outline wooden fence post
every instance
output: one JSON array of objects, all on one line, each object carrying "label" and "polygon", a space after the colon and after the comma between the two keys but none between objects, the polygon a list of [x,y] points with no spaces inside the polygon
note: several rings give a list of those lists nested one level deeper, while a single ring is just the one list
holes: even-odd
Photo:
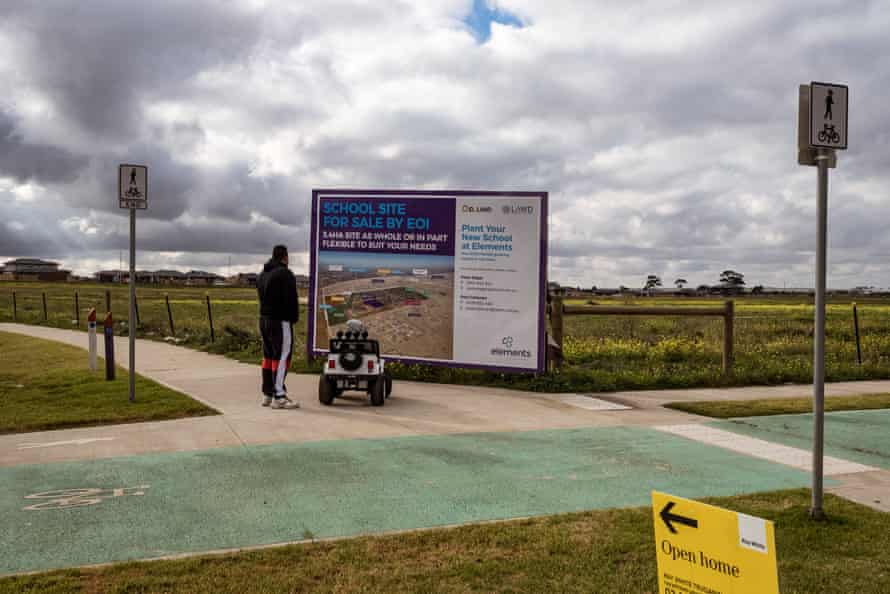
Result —
[{"label": "wooden fence post", "polygon": [[141,327],[141,322],[138,305],[138,298],[134,293],[134,306],[136,318],[136,325],[134,328],[134,332],[136,327]]},{"label": "wooden fence post", "polygon": [[112,311],[111,306],[111,292],[110,290],[106,290],[105,294],[106,306],[106,312],[110,312]]},{"label": "wooden fence post", "polygon": [[47,309],[46,294],[47,293],[43,292],[42,293],[43,315],[44,321],[48,321],[48,314]]},{"label": "wooden fence post", "polygon": [[75,291],[74,296],[75,318],[77,326],[79,327],[80,321],[79,295],[77,291]]},{"label": "wooden fence post", "polygon": [[854,301],[853,306],[853,311],[854,325],[856,344],[858,365],[862,365],[861,345],[860,340],[859,322],[858,317],[857,305]]},{"label": "wooden fence post", "polygon": [[561,352],[563,349],[564,329],[563,324],[563,297],[560,293],[552,296],[551,307],[551,328],[553,339]]},{"label": "wooden fence post", "polygon": [[175,339],[175,332],[174,323],[173,319],[172,312],[169,300],[169,294],[165,294],[165,298],[167,310],[170,329],[171,334]]},{"label": "wooden fence post", "polygon": [[14,291],[12,292],[13,308],[13,321],[16,322],[17,320],[17,307],[16,292]]},{"label": "wooden fence post", "polygon": [[210,330],[211,342],[215,342],[215,339],[213,323],[209,293],[206,296],[208,318]]},{"label": "wooden fence post", "polygon": [[724,324],[723,366],[723,373],[729,376],[732,372],[734,361],[734,301],[730,300],[725,303]]}]

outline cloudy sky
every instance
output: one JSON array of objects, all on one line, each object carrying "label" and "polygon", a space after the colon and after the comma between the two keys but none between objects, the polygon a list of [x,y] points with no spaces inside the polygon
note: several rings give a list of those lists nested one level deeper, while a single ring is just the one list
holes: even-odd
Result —
[{"label": "cloudy sky", "polygon": [[814,79],[847,83],[851,88],[850,147],[831,174],[829,286],[890,285],[890,234],[882,231],[890,216],[890,11],[885,0],[759,1],[423,0],[177,1],[3,0],[0,7],[0,201],[0,257],[34,256],[58,259],[80,274],[118,266],[121,249],[126,263],[128,223],[115,201],[118,162],[145,162],[151,169],[151,205],[138,219],[139,267],[252,271],[277,241],[292,246],[292,269],[307,269],[308,205],[313,187],[547,190],[551,200],[550,278],[573,285],[640,286],[648,273],[712,284],[726,267],[743,271],[749,284],[813,286],[816,169],[796,165],[797,85]]}]

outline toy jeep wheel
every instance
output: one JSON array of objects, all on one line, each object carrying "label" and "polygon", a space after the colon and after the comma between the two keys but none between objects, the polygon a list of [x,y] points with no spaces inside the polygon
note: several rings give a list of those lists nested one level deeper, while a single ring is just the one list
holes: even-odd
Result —
[{"label": "toy jeep wheel", "polygon": [[323,374],[319,379],[319,386],[318,395],[320,404],[331,405],[333,402],[337,391],[334,387],[331,382],[326,379]]},{"label": "toy jeep wheel", "polygon": [[386,393],[386,384],[385,379],[381,376],[376,379],[370,389],[370,398],[372,406],[383,406],[384,404]]}]

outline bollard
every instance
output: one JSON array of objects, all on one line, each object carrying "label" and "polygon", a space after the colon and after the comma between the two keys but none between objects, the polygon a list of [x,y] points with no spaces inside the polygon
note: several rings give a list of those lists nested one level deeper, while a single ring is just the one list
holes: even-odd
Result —
[{"label": "bollard", "polygon": [[95,308],[91,308],[88,315],[88,334],[89,356],[89,367],[91,371],[95,372],[97,368],[97,349],[96,326],[96,313]]},{"label": "bollard", "polygon": [[43,317],[43,318],[46,322],[48,319],[47,309],[46,294],[45,292],[42,292]]},{"label": "bollard", "polygon": [[174,323],[173,319],[172,312],[169,300],[169,295],[165,293],[165,298],[167,310],[170,329],[171,336],[175,337],[175,332]]},{"label": "bollard", "polygon": [[79,297],[77,290],[76,290],[74,294],[75,317],[76,323],[79,328],[80,320]]},{"label": "bollard", "polygon": [[104,342],[105,346],[106,380],[113,381],[115,378],[114,345],[114,337],[112,315],[109,311],[104,319]]},{"label": "bollard", "polygon": [[207,294],[206,297],[207,308],[209,325],[210,329],[211,342],[215,342],[215,339],[213,323],[209,294]]},{"label": "bollard", "polygon": [[13,308],[13,321],[16,322],[17,320],[17,309],[16,292],[14,291],[12,292]]}]

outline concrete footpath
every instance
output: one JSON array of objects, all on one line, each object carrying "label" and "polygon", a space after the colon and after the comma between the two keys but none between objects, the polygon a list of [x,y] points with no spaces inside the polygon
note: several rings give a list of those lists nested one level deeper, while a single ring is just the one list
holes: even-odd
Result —
[{"label": "concrete footpath", "polygon": [[[0,574],[197,552],[592,509],[647,504],[652,488],[689,497],[729,495],[809,485],[808,414],[720,421],[661,408],[662,403],[679,400],[728,400],[809,395],[809,386],[617,393],[597,395],[542,394],[474,387],[398,382],[385,407],[373,408],[360,396],[324,408],[317,400],[317,376],[294,375],[287,380],[290,393],[304,407],[292,412],[260,407],[259,367],[175,346],[139,340],[137,372],[198,399],[224,413],[214,417],[0,436],[0,516],[5,530],[0,542]],[[890,509],[890,414],[886,410],[826,415],[826,488],[885,512]],[[85,347],[85,333],[2,323],[0,329]],[[855,382],[828,386],[831,395],[890,392],[890,382]],[[117,340],[118,353],[126,353],[126,338]]]},{"label": "concrete footpath", "polygon": [[[345,439],[610,426],[650,426],[708,422],[713,419],[662,408],[665,403],[675,401],[732,400],[808,396],[812,387],[803,385],[710,389],[623,392],[584,395],[535,393],[493,388],[397,381],[392,398],[381,408],[372,408],[360,394],[336,400],[333,407],[322,406],[317,399],[318,376],[291,374],[286,382],[292,398],[302,404],[298,411],[281,411],[260,407],[260,366],[240,363],[229,358],[143,339],[137,340],[137,373],[186,394],[220,411],[223,415],[191,419],[88,428],[0,436],[0,466],[90,459],[152,453],[197,450],[221,447]],[[17,324],[0,324],[0,329],[86,348],[87,338],[83,332]],[[828,384],[826,394],[836,396],[890,392],[890,380]],[[119,337],[114,342],[119,361],[126,361],[128,339]],[[61,443],[57,446],[34,447],[41,443]]]}]

